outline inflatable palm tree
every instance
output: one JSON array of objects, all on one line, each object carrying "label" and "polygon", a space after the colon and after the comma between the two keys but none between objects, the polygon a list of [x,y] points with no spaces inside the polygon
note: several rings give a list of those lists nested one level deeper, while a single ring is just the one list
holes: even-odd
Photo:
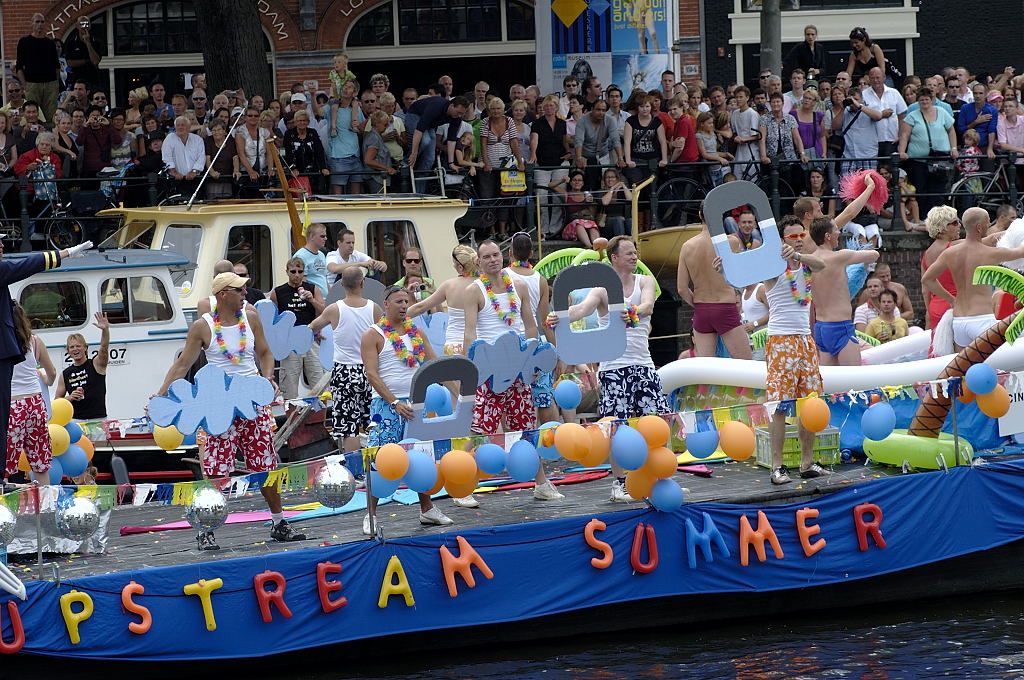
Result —
[{"label": "inflatable palm tree", "polygon": [[[983,362],[1004,343],[1014,343],[1024,327],[1024,315],[1016,313],[993,325],[959,353],[936,378],[963,377],[972,365]],[[924,395],[908,430],[908,434],[922,437],[937,438],[950,408],[950,398],[939,392],[938,396]],[[975,270],[972,282],[976,285],[992,285],[1016,297],[1019,304],[1024,304],[1024,276],[1017,272],[1001,266],[982,266]]]}]

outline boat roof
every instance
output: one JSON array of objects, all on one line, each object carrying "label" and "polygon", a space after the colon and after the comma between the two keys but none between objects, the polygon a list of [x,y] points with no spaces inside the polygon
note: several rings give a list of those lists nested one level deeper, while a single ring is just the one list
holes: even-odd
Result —
[{"label": "boat roof", "polygon": [[[341,208],[366,209],[379,208],[397,208],[466,207],[466,203],[458,199],[421,194],[403,193],[404,194],[330,195],[317,195],[305,203],[297,202],[297,209],[301,211],[334,210]],[[203,215],[278,212],[288,210],[284,200],[275,200],[269,201],[257,200],[249,201],[231,200],[192,204],[191,209],[186,205],[159,206],[130,208],[120,207],[103,210],[98,215],[130,215],[134,217],[143,217],[147,215]]]},{"label": "boat roof", "polygon": [[[137,268],[165,268],[191,264],[188,258],[176,252],[139,249],[98,249],[85,252],[81,257],[63,259],[60,267],[48,271],[55,272],[86,271]],[[5,253],[3,258],[11,260],[25,257],[34,253]]]}]

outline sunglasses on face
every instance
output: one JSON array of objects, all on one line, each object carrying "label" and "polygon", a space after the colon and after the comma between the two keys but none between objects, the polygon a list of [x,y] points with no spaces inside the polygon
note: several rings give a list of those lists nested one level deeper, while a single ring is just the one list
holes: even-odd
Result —
[{"label": "sunglasses on face", "polygon": [[418,258],[405,258],[405,262],[408,263],[420,263],[422,260]]},{"label": "sunglasses on face", "polygon": [[784,235],[785,240],[798,241],[804,239],[807,235],[805,231],[789,234]]},{"label": "sunglasses on face", "polygon": [[246,289],[244,287],[240,288],[236,287],[227,287],[221,290],[225,291],[239,293],[244,293]]},{"label": "sunglasses on face", "polygon": [[192,101],[196,102],[197,101],[205,101],[208,99],[205,97],[192,97]]},{"label": "sunglasses on face", "polygon": [[290,274],[303,274],[305,270],[299,270],[289,269],[288,272]]}]

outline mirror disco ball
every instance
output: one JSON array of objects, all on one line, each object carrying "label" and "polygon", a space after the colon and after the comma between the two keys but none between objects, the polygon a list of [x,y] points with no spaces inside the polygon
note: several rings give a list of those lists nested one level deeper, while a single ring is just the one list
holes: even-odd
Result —
[{"label": "mirror disco ball", "polygon": [[211,487],[206,487],[195,492],[191,504],[187,506],[185,517],[191,526],[197,530],[212,531],[223,525],[227,518],[228,512],[226,499],[220,491]]},{"label": "mirror disco ball", "polygon": [[343,465],[337,462],[329,462],[317,472],[314,481],[314,490],[316,498],[324,507],[337,508],[344,506],[353,498],[356,487],[355,479],[349,470]]},{"label": "mirror disco ball", "polygon": [[75,541],[84,541],[93,535],[99,527],[100,519],[99,510],[94,502],[84,497],[73,497],[66,507],[59,508],[56,514],[56,524],[60,533],[64,538]]},{"label": "mirror disco ball", "polygon": [[0,503],[0,546],[7,545],[13,538],[15,534],[16,520],[15,515],[11,512],[7,506]]}]

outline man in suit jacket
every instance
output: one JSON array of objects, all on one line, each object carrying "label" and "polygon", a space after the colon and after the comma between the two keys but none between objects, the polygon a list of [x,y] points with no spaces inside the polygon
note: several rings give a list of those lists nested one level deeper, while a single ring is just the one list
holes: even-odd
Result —
[{"label": "man in suit jacket", "polygon": [[2,235],[0,235],[0,451],[6,451],[11,395],[11,383],[14,365],[24,360],[24,355],[14,329],[13,304],[9,289],[9,285],[27,278],[36,273],[59,267],[63,258],[79,256],[82,252],[93,247],[93,243],[88,241],[68,249],[35,253],[14,259],[3,259]]}]

